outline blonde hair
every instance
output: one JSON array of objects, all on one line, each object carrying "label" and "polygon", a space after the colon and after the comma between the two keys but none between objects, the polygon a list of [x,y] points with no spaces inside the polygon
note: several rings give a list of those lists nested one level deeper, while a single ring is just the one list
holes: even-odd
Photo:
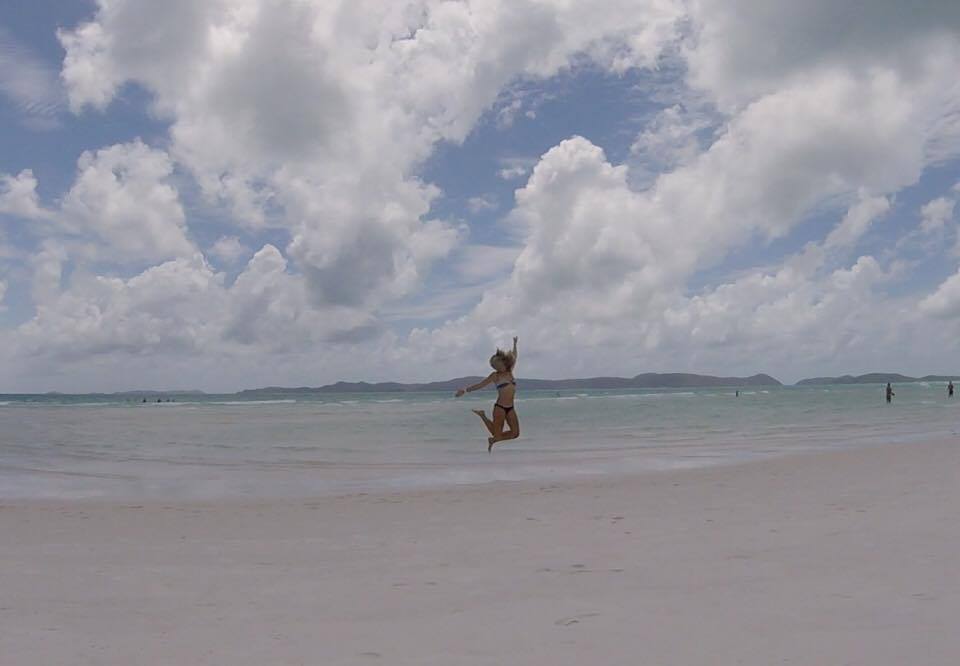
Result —
[{"label": "blonde hair", "polygon": [[501,360],[504,366],[506,372],[511,372],[515,364],[516,360],[512,352],[504,351],[499,348],[497,348],[495,353],[491,359],[497,358]]}]

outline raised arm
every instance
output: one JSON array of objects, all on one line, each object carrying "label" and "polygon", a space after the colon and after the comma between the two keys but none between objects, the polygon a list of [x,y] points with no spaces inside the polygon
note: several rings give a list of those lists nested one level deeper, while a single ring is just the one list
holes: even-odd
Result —
[{"label": "raised arm", "polygon": [[518,351],[517,347],[518,337],[514,335],[513,340],[513,347],[512,352],[514,359],[515,363],[518,357]]},{"label": "raised arm", "polygon": [[457,390],[456,397],[461,397],[466,393],[478,390],[494,382],[497,373],[492,373],[486,378],[480,382],[471,386],[465,387],[467,388]]}]

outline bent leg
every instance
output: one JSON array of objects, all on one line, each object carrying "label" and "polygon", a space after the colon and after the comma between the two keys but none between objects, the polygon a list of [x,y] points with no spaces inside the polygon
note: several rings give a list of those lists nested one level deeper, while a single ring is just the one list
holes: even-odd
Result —
[{"label": "bent leg", "polygon": [[485,426],[492,436],[495,434],[494,423],[488,418],[483,410],[471,410],[481,418]]}]

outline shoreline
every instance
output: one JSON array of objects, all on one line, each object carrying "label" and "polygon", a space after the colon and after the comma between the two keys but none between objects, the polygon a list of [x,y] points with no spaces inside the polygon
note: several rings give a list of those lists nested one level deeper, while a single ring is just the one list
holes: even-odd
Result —
[{"label": "shoreline", "polygon": [[[266,493],[258,496],[243,496],[234,492],[212,497],[191,496],[186,499],[171,496],[117,495],[102,496],[82,495],[71,497],[0,497],[0,510],[27,507],[54,509],[71,507],[104,508],[133,506],[137,508],[200,508],[223,507],[249,508],[264,505],[296,507],[306,502],[345,500],[353,498],[401,498],[411,496],[437,495],[439,499],[451,494],[459,496],[474,490],[478,492],[494,492],[537,487],[549,485],[570,488],[628,482],[664,475],[695,475],[713,470],[730,470],[797,459],[821,458],[861,451],[874,451],[892,447],[906,447],[940,443],[952,437],[954,433],[922,433],[914,435],[898,434],[883,442],[864,440],[846,443],[838,447],[784,450],[750,454],[740,458],[715,457],[699,462],[655,464],[653,458],[624,461],[640,465],[630,468],[596,468],[585,471],[577,468],[575,462],[563,461],[558,469],[557,463],[543,463],[553,467],[551,475],[531,478],[420,482],[406,481],[392,487],[389,480],[369,480],[366,487],[359,481],[355,490],[327,488],[313,492]],[[511,463],[520,468],[529,468],[541,464],[525,460],[496,460],[483,455],[484,463],[501,465],[508,470]],[[534,451],[513,451],[517,454],[538,453]],[[297,473],[308,473],[310,468],[302,468]],[[64,472],[50,472],[58,476]]]},{"label": "shoreline", "polygon": [[585,664],[777,663],[954,664],[960,654],[951,619],[960,611],[960,586],[955,575],[960,539],[954,508],[960,504],[960,442],[944,439],[790,455],[719,466],[551,482],[507,481],[440,489],[348,494],[310,499],[144,502],[26,500],[0,502],[3,648],[9,663],[142,664],[369,664]]}]

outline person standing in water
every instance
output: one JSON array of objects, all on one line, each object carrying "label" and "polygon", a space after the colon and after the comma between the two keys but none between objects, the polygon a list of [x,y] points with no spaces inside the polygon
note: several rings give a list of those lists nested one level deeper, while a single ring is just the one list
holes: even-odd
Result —
[{"label": "person standing in water", "polygon": [[891,384],[888,382],[886,385],[885,393],[886,395],[886,401],[888,404],[892,402],[892,399],[895,395],[892,388]]},{"label": "person standing in water", "polygon": [[952,381],[952,380],[948,382],[948,388],[947,386],[948,393],[948,397],[952,398],[954,395],[954,385]]},{"label": "person standing in water", "polygon": [[[488,439],[488,453],[496,442],[515,439],[520,435],[519,422],[514,406],[516,383],[512,372],[517,360],[517,339],[516,335],[513,339],[513,349],[509,352],[505,352],[498,348],[490,360],[490,364],[494,371],[483,380],[476,384],[456,391],[456,397],[461,397],[466,393],[478,390],[490,384],[494,384],[498,390],[497,399],[492,410],[492,420],[487,417],[484,410],[471,410],[480,417],[491,436]],[[504,431],[505,424],[510,428]]]}]

